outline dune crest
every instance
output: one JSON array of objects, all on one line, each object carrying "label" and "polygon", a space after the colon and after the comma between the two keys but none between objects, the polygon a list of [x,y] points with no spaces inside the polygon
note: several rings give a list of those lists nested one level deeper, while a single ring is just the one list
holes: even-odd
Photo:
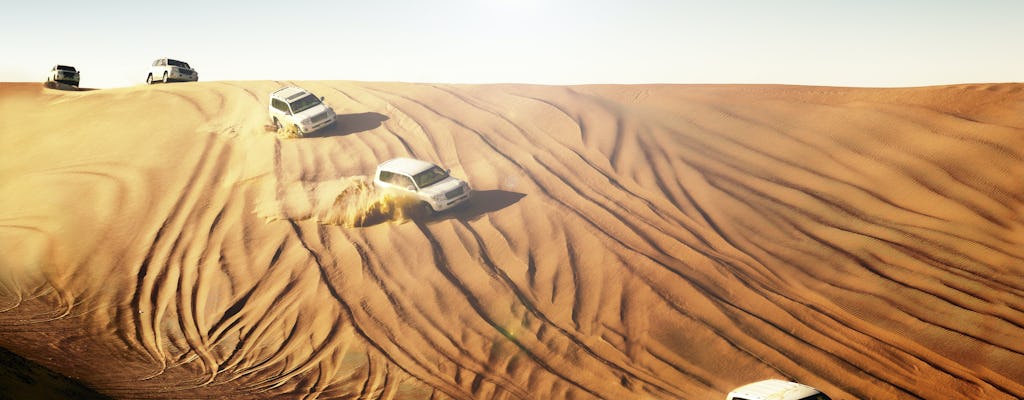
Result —
[{"label": "dune crest", "polygon": [[[5,149],[0,161],[0,346],[116,398],[659,399],[721,399],[733,386],[768,378],[792,379],[820,388],[835,398],[1011,399],[1024,397],[1024,165],[1024,84],[988,84],[888,89],[737,85],[634,85],[556,86],[254,81],[192,83],[64,93],[29,84],[0,84],[0,137]],[[403,201],[373,190],[367,176],[379,162],[403,155],[443,164],[477,191],[470,206],[420,221],[392,213]],[[338,113],[339,125],[311,137],[283,140],[267,130],[266,97],[275,89],[293,83],[325,97]]]}]

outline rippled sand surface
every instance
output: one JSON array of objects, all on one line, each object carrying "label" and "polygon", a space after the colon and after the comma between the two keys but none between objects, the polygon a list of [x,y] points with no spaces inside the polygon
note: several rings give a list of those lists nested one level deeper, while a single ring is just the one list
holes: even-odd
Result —
[{"label": "rippled sand surface", "polygon": [[[554,86],[254,81],[186,83],[76,92],[46,89],[37,84],[0,84],[0,346],[115,398],[614,399],[721,399],[733,386],[768,378],[792,379],[820,388],[836,399],[1017,399],[1024,395],[1024,85],[987,84],[895,89],[730,85]],[[388,213],[403,201],[376,193],[366,184],[377,163],[395,157],[413,157],[435,162],[471,184],[476,193],[469,206],[425,219]],[[267,128],[268,93],[290,83],[323,95],[339,114],[338,124],[309,138],[281,139]]]}]

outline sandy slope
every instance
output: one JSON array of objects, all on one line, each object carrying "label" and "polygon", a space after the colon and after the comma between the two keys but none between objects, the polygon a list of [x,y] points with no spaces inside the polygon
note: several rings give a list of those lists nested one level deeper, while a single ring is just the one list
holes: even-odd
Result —
[{"label": "sandy slope", "polygon": [[[339,125],[317,137],[281,141],[265,129],[267,93],[290,82],[195,82],[74,93],[45,89],[34,83],[0,85],[0,345],[117,398],[292,397],[296,398],[717,399],[739,384],[774,376],[820,387],[837,399],[1012,399],[1024,394],[1024,85],[1010,84],[894,89],[858,89],[774,86],[477,86],[341,82],[297,82],[326,98],[340,114]],[[333,199],[387,158],[410,155],[447,166],[479,191],[470,207],[426,221],[369,221],[359,228],[336,224],[351,215],[334,208]]]}]

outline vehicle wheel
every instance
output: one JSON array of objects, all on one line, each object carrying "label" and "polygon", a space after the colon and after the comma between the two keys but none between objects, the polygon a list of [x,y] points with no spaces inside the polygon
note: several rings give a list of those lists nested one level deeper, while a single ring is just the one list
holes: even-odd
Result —
[{"label": "vehicle wheel", "polygon": [[146,79],[146,83],[149,85],[152,85],[153,83],[153,79],[152,74],[148,74]]},{"label": "vehicle wheel", "polygon": [[276,129],[276,130],[280,131],[282,129],[282,125],[279,120],[275,117],[274,119],[273,117],[273,123]]},{"label": "vehicle wheel", "polygon": [[162,82],[165,84],[169,82],[168,79],[168,73],[164,71],[163,78]]}]

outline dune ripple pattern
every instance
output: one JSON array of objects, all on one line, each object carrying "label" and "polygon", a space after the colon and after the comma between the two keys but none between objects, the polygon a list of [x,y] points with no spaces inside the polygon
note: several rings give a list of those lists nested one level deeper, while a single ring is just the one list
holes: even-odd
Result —
[{"label": "dune ripple pattern", "polygon": [[[1017,399],[1024,393],[1024,84],[989,84],[890,89],[733,85],[555,86],[255,81],[190,83],[62,93],[30,83],[0,85],[0,346],[115,398],[476,399],[716,399],[740,384],[768,378],[790,379],[818,387],[836,399]],[[434,161],[470,183],[476,192],[469,206],[426,218],[393,217],[386,211],[397,202],[365,193],[375,165],[396,156]],[[268,93],[292,83],[324,96],[338,113],[338,124],[305,138],[281,139],[266,126]]]}]

